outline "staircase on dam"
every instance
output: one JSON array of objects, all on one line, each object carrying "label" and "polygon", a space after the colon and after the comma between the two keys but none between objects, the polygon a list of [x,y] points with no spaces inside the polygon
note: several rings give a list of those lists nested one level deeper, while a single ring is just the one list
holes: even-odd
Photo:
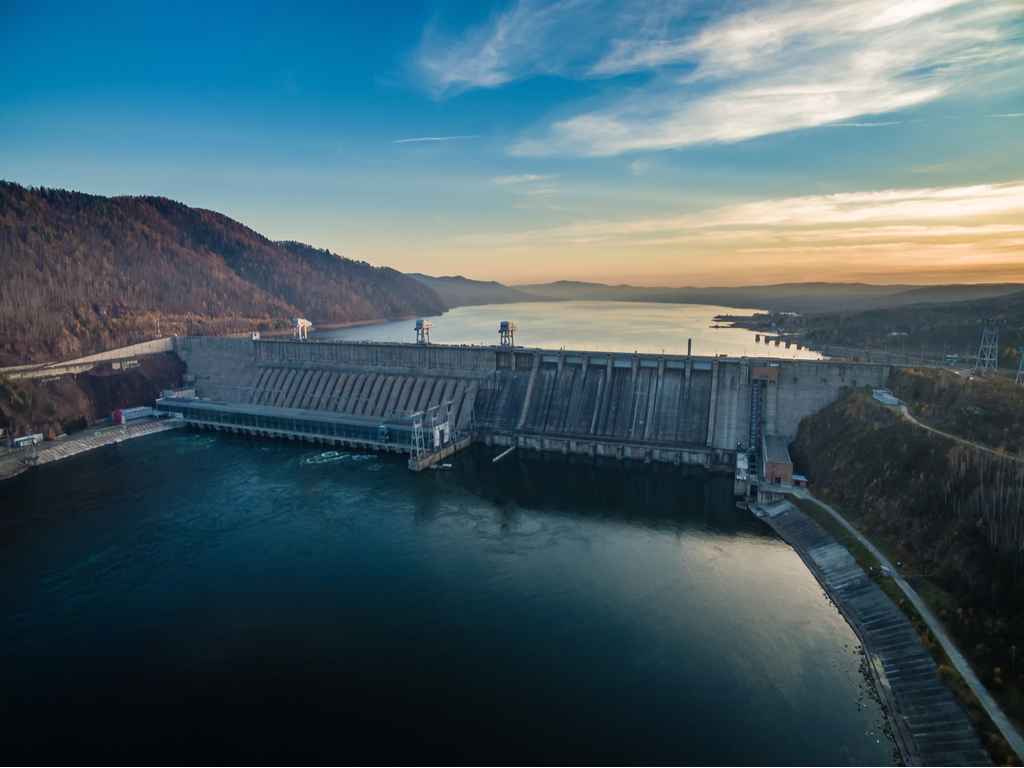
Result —
[{"label": "staircase on dam", "polygon": [[198,395],[219,402],[372,420],[422,411],[450,402],[453,430],[491,445],[709,467],[731,464],[737,451],[744,451],[764,433],[794,437],[800,420],[834,400],[843,386],[883,386],[888,369],[878,365],[819,361],[582,352],[558,350],[419,344],[256,340],[231,338],[177,337],[174,350],[186,362]]}]

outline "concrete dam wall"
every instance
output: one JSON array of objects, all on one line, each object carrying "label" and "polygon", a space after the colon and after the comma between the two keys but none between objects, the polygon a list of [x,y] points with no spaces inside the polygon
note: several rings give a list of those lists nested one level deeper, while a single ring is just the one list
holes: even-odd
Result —
[{"label": "concrete dam wall", "polygon": [[451,400],[453,425],[491,444],[577,454],[703,465],[730,464],[737,449],[746,450],[753,435],[777,433],[793,439],[801,419],[835,400],[843,386],[884,386],[888,368],[879,365],[823,361],[605,353],[514,348],[346,342],[303,342],[178,336],[174,350],[186,362],[199,396],[233,403],[384,418],[389,412],[422,410]]}]

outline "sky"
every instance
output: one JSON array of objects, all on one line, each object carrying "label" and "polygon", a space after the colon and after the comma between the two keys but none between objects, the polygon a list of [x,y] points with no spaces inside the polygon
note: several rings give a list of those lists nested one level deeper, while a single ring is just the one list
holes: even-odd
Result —
[{"label": "sky", "polygon": [[338,3],[49,3],[0,1],[0,42],[5,53],[0,88],[0,177],[28,186],[56,187],[106,195],[157,195],[226,214],[274,240],[299,240],[359,260],[402,270],[521,284],[565,280],[671,286],[731,286],[819,280],[879,283],[1024,282],[1024,5],[1018,0],[732,0],[678,0]]}]

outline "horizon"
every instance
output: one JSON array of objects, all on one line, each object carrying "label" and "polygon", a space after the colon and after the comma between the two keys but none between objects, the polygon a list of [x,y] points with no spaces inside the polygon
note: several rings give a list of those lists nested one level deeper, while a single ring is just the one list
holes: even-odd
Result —
[{"label": "horizon", "polygon": [[6,118],[0,125],[0,176],[26,186],[72,189],[92,194],[161,196],[223,214],[276,241],[295,240],[361,261],[411,272],[521,285],[568,281],[644,287],[734,288],[815,282],[914,286],[1024,282],[1024,44],[1024,17],[1012,0],[835,3],[764,0],[744,6],[585,2],[548,4],[527,0],[479,6],[448,1],[412,0],[383,9],[324,6],[185,6],[168,15],[158,8],[109,2],[99,8],[14,2],[0,6],[11,71],[0,91]]}]

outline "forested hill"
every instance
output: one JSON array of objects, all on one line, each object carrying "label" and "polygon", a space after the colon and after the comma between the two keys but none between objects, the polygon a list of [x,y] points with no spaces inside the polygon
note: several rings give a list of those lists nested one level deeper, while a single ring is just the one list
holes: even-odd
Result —
[{"label": "forested hill", "polygon": [[292,316],[307,317],[315,326],[438,314],[447,308],[443,299],[427,286],[392,269],[375,267],[295,242],[276,243],[226,216],[156,197],[106,197],[46,188],[27,188],[7,181],[0,182],[0,365],[69,357],[171,333],[224,333],[285,327]]}]

